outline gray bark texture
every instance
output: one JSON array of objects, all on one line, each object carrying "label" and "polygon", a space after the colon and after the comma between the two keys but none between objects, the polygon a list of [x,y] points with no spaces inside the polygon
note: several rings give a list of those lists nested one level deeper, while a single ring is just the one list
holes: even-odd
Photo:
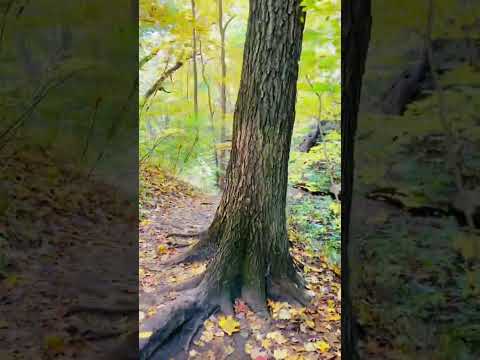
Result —
[{"label": "gray bark texture", "polygon": [[289,254],[286,221],[286,200],[289,152],[295,116],[296,87],[305,16],[299,0],[267,1],[252,0],[251,4],[239,94],[235,110],[231,158],[227,169],[225,190],[211,228],[211,234],[218,244],[218,250],[208,267],[204,281],[219,292],[235,292],[240,286],[245,297],[254,297],[253,301],[266,299],[267,278],[286,278],[294,275],[293,263]]}]

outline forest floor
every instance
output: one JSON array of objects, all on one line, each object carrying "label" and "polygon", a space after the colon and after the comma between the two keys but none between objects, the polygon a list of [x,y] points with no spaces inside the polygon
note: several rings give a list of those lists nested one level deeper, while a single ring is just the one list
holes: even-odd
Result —
[{"label": "forest floor", "polygon": [[135,273],[125,277],[125,271],[134,260],[136,244],[127,241],[136,238],[137,227],[136,214],[137,204],[123,198],[108,185],[89,179],[71,169],[61,167],[52,155],[38,148],[32,148],[11,152],[4,151],[1,158],[0,189],[0,359],[90,359],[99,357],[118,345],[121,335],[131,330],[136,323],[137,301],[137,278]]},{"label": "forest floor", "polygon": [[[318,252],[309,251],[303,242],[292,239],[292,253],[296,261],[303,265],[303,275],[313,299],[307,308],[295,307],[287,303],[268,301],[270,319],[261,318],[251,311],[241,299],[236,300],[234,317],[225,317],[221,312],[211,315],[196,334],[186,352],[182,351],[169,357],[176,359],[253,359],[257,360],[278,359],[300,360],[329,359],[340,359],[340,268],[331,264]],[[193,244],[196,240],[192,238],[181,243],[177,242],[174,237],[166,237],[171,233],[195,233],[207,228],[213,217],[218,201],[218,196],[202,194],[156,169],[142,170],[143,190],[140,195],[140,236],[139,240],[140,278],[140,330],[141,323],[163,309],[169,301],[174,299],[179,293],[163,291],[166,286],[183,282],[205,270],[206,263],[183,264],[172,266],[159,266],[158,263],[187,250],[185,245]],[[140,331],[140,338],[148,338],[151,334]],[[165,355],[159,355],[155,358],[166,360]],[[294,193],[298,198],[302,194]]]}]

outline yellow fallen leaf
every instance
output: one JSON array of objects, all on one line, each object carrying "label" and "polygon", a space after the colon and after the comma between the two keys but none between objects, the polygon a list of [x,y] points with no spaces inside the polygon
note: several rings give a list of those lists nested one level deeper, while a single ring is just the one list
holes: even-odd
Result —
[{"label": "yellow fallen leaf", "polygon": [[200,340],[206,343],[207,343],[213,340],[214,336],[213,332],[212,332],[209,330],[205,330],[202,334]]},{"label": "yellow fallen leaf", "polygon": [[60,337],[55,335],[50,335],[45,337],[45,347],[47,350],[55,353],[59,353],[63,351],[64,347],[64,342],[63,338]]},{"label": "yellow fallen leaf", "polygon": [[168,251],[168,249],[166,245],[162,244],[157,247],[157,254],[159,255],[163,255],[167,253]]},{"label": "yellow fallen leaf", "polygon": [[139,332],[139,338],[141,339],[145,339],[149,338],[152,334],[152,331],[142,331],[144,332]]},{"label": "yellow fallen leaf", "polygon": [[341,276],[341,269],[336,265],[335,264],[332,268],[332,269],[336,275]]},{"label": "yellow fallen leaf", "polygon": [[300,316],[304,316],[306,309],[307,308],[302,307],[300,308],[293,308],[290,310],[290,314],[294,317]]},{"label": "yellow fallen leaf", "polygon": [[237,321],[231,316],[225,317],[223,316],[219,318],[219,325],[222,330],[227,334],[230,336],[234,333],[240,331],[240,323]]},{"label": "yellow fallen leaf", "polygon": [[152,316],[156,314],[157,313],[157,309],[153,307],[149,309],[148,308],[147,314],[148,316]]},{"label": "yellow fallen leaf", "polygon": [[293,317],[292,316],[290,312],[289,309],[283,308],[279,311],[278,316],[278,318],[282,320],[289,320]]},{"label": "yellow fallen leaf", "polygon": [[278,349],[274,351],[273,355],[275,360],[279,360],[286,359],[288,355],[288,350],[286,349]]},{"label": "yellow fallen leaf", "polygon": [[268,299],[267,302],[267,306],[269,307],[273,314],[275,314],[279,312],[282,308],[287,307],[288,309],[288,303],[284,302],[276,302],[272,300]]},{"label": "yellow fallen leaf", "polygon": [[273,340],[280,345],[288,341],[287,340],[279,331],[275,331],[267,334],[267,339],[269,339]]},{"label": "yellow fallen leaf", "polygon": [[305,343],[304,342],[304,347],[305,351],[309,352],[313,352],[316,351],[316,348],[314,344],[315,343],[309,342]]},{"label": "yellow fallen leaf", "polygon": [[18,276],[14,275],[9,275],[4,281],[5,285],[9,288],[15,287],[19,282],[19,280]]},{"label": "yellow fallen leaf", "polygon": [[189,353],[189,357],[194,358],[192,357],[196,357],[199,353],[197,351],[193,350],[192,349]]},{"label": "yellow fallen leaf", "polygon": [[341,317],[340,316],[338,313],[337,314],[333,314],[329,316],[328,316],[326,320],[329,321],[339,321]]},{"label": "yellow fallen leaf", "polygon": [[263,348],[268,349],[271,347],[272,343],[270,339],[263,339],[261,343]]},{"label": "yellow fallen leaf", "polygon": [[214,323],[210,320],[207,319],[204,323],[204,325],[205,329],[209,330],[213,330],[214,326],[215,327]]},{"label": "yellow fallen leaf", "polygon": [[327,342],[320,340],[314,343],[316,349],[323,353],[324,352],[328,351],[330,349],[330,345]]}]

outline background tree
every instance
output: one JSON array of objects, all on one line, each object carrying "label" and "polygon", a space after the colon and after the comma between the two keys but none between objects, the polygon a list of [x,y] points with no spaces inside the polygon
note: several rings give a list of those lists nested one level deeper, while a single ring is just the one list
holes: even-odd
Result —
[{"label": "background tree", "polygon": [[[220,54],[221,72],[220,91],[221,113],[221,123],[220,142],[222,143],[226,141],[226,127],[227,99],[227,89],[226,80],[227,76],[226,53],[226,33],[228,26],[234,17],[230,17],[224,25],[223,0],[218,0],[218,25],[220,36]],[[225,150],[220,150],[220,159],[219,163],[220,167],[220,171],[223,179],[225,170],[226,158],[226,154]]]},{"label": "background tree", "polygon": [[193,77],[193,88],[194,110],[194,114],[195,118],[198,118],[199,109],[198,100],[198,82],[197,59],[197,43],[196,20],[196,7],[195,0],[191,0],[192,22],[192,55]]}]

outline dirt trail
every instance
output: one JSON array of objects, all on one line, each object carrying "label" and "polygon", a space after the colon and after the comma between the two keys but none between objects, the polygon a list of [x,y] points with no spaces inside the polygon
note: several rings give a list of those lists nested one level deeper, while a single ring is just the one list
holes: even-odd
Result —
[{"label": "dirt trail", "polygon": [[162,287],[182,281],[199,272],[203,271],[204,264],[181,265],[162,268],[158,263],[182,252],[185,248],[176,248],[177,244],[192,243],[196,242],[195,238],[185,239],[178,241],[172,238],[167,238],[167,234],[178,233],[197,233],[208,227],[214,215],[218,202],[218,197],[200,194],[189,196],[179,194],[170,201],[158,202],[156,208],[150,211],[146,219],[140,223],[139,246],[140,282],[140,322],[144,317],[146,311],[152,314],[155,308],[160,308],[165,301],[166,294],[159,291]]}]

